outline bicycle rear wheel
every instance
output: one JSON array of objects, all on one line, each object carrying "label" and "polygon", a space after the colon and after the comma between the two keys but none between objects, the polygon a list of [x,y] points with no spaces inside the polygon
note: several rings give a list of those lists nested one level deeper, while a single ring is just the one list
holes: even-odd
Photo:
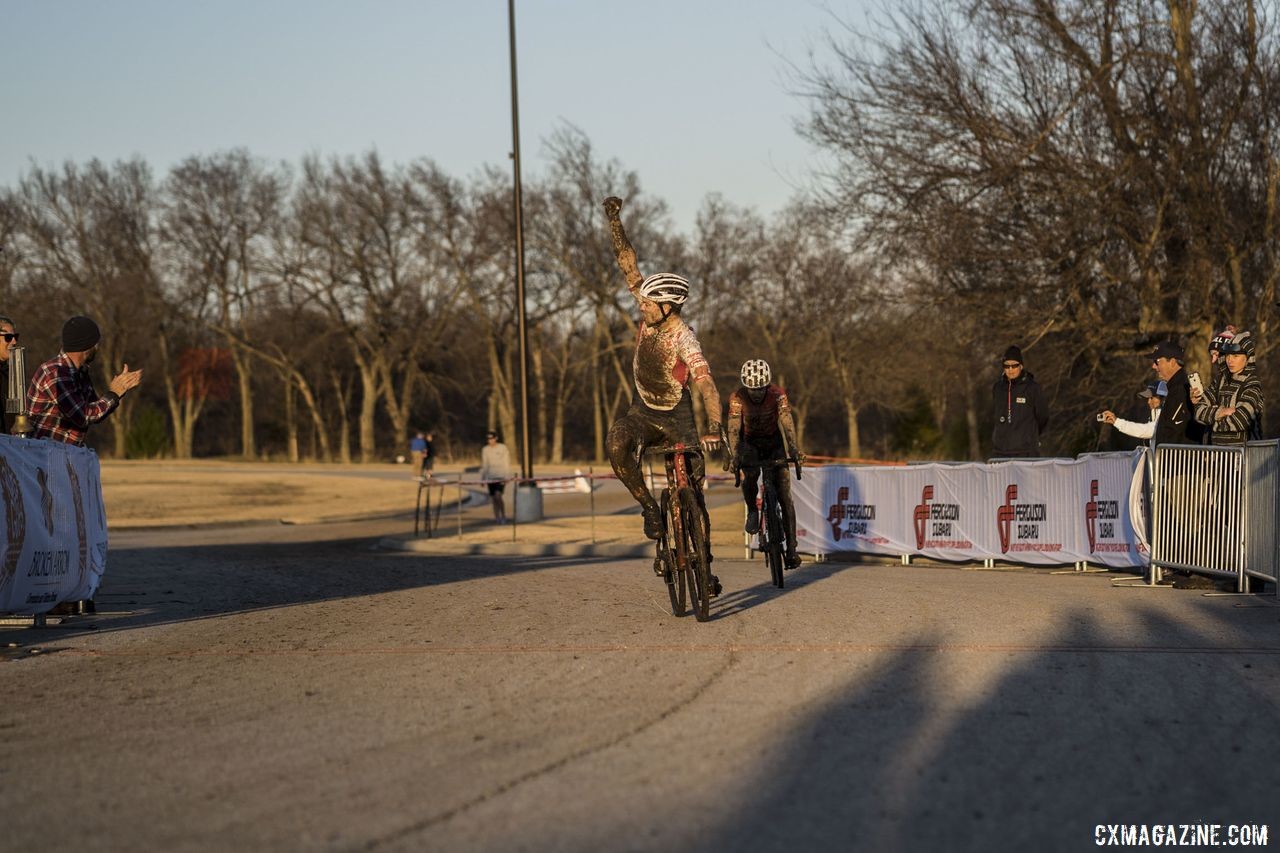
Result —
[{"label": "bicycle rear wheel", "polygon": [[687,610],[685,585],[678,564],[675,552],[672,548],[671,535],[675,529],[671,512],[670,489],[663,489],[660,502],[664,526],[663,532],[657,544],[659,558],[663,564],[663,578],[668,588],[672,611],[674,616],[684,616]]},{"label": "bicycle rear wheel", "polygon": [[696,495],[691,487],[679,490],[680,507],[687,567],[687,578],[690,587],[691,601],[697,621],[704,621],[709,618],[709,608],[711,596],[707,538],[703,512]]}]

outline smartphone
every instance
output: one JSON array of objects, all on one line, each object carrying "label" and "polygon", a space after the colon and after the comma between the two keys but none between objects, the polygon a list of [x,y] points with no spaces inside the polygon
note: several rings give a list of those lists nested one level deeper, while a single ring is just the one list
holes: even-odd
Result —
[{"label": "smartphone", "polygon": [[1191,372],[1188,378],[1191,387],[1199,393],[1203,394],[1203,388],[1202,381],[1198,372]]}]

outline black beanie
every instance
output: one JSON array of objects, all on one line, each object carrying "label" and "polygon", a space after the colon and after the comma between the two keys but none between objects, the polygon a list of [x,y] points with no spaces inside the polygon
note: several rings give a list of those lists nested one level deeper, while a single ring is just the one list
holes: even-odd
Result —
[{"label": "black beanie", "polygon": [[1012,362],[1023,363],[1022,351],[1018,346],[1013,345],[1006,350],[1003,357],[1003,361]]},{"label": "black beanie", "polygon": [[72,317],[65,322],[62,331],[62,351],[68,353],[87,351],[100,341],[101,335],[99,328],[93,320],[86,316],[81,315]]}]

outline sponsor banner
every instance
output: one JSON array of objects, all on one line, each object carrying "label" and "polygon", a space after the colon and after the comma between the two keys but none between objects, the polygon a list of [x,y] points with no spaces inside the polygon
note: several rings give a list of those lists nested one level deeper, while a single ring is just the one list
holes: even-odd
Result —
[{"label": "sponsor banner", "polygon": [[873,477],[882,469],[844,466],[825,466],[803,470],[803,480],[792,482],[792,497],[795,506],[798,550],[807,553],[832,553],[840,551],[896,555],[908,552],[907,544],[897,517],[907,489],[897,479]]},{"label": "sponsor banner", "polygon": [[1146,463],[1144,449],[1130,453],[1113,453],[1091,454],[1080,459],[1083,463],[1084,515],[1085,538],[1082,544],[1088,561],[1097,564],[1122,567],[1146,565],[1151,558],[1146,535],[1146,510],[1143,482]]},{"label": "sponsor banner", "polygon": [[61,601],[88,599],[94,595],[105,570],[107,534],[97,455],[87,449],[54,441],[29,439],[0,435],[0,490],[3,494],[5,518],[0,563],[0,613],[33,614],[45,612]]},{"label": "sponsor banner", "polygon": [[1095,454],[1072,460],[1013,461],[999,464],[924,465],[901,467],[830,466],[806,471],[803,480],[793,484],[799,549],[809,553],[855,552],[894,555],[906,554],[961,561],[992,558],[1013,562],[1049,565],[1085,561],[1116,566],[1143,565],[1147,552],[1131,514],[1134,477],[1141,478],[1142,451],[1119,454]]}]

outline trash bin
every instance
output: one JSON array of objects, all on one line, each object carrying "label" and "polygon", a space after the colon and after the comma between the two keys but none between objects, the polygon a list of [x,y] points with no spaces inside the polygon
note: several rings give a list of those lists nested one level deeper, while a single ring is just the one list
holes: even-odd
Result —
[{"label": "trash bin", "polygon": [[517,523],[528,523],[542,520],[543,512],[542,489],[536,485],[526,485],[517,486],[515,497],[515,516]]}]

